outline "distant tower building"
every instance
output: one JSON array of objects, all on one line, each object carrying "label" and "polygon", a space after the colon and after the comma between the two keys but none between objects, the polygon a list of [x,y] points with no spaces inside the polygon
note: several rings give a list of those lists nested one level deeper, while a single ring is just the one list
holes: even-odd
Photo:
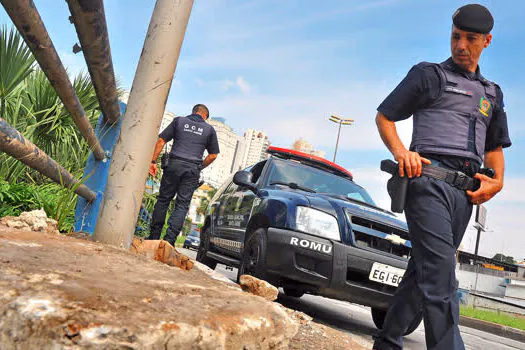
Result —
[{"label": "distant tower building", "polygon": [[238,171],[243,169],[242,167],[246,150],[246,142],[243,136],[240,136],[236,135],[237,139],[236,152],[235,150],[234,160],[232,166],[232,173],[234,173]]},{"label": "distant tower building", "polygon": [[[176,116],[173,112],[165,111],[162,119],[159,131],[159,134],[171,123]],[[173,144],[173,139],[166,144],[165,148],[166,152],[170,151]]]},{"label": "distant tower building", "polygon": [[292,148],[295,150],[309,154],[323,158],[325,157],[325,153],[324,151],[316,150],[313,148],[313,146],[303,139],[298,139],[293,143]]},{"label": "distant tower building", "polygon": [[217,134],[220,149],[220,153],[216,160],[209,166],[202,171],[202,177],[205,182],[216,188],[217,188],[231,175],[237,146],[237,141],[238,137],[234,132],[231,127],[227,126],[223,118],[211,118],[208,123],[214,127]]},{"label": "distant tower building", "polygon": [[251,129],[249,129],[244,133],[245,148],[245,152],[243,160],[241,163],[241,168],[245,168],[250,166],[258,162],[267,158],[266,150],[270,146],[270,142],[267,135],[264,132]]}]

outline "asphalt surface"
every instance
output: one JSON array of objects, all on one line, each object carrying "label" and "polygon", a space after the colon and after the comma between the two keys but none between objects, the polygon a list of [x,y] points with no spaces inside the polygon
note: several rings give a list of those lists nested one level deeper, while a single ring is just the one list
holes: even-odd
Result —
[{"label": "asphalt surface", "polygon": [[[373,342],[372,337],[376,330],[369,308],[364,306],[317,296],[305,295],[300,298],[292,298],[280,293],[278,302],[289,308],[303,312],[314,318],[314,321],[353,335],[361,338],[360,344],[371,347]],[[494,350],[525,349],[525,343],[520,342],[471,328],[459,326],[467,349],[478,350]],[[421,325],[414,333],[404,338],[404,349],[411,350],[425,349],[424,327]],[[216,270],[235,282],[237,274],[237,269],[218,264]],[[180,248],[176,248],[184,254],[195,259],[197,251]]]}]

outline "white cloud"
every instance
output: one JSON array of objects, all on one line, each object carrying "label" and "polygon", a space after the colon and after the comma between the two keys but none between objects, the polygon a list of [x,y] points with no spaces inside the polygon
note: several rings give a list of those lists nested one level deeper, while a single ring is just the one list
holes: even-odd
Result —
[{"label": "white cloud", "polygon": [[248,94],[251,90],[251,86],[242,76],[238,76],[236,80],[234,81],[227,79],[223,80],[219,83],[221,90],[228,91],[229,91],[233,88],[237,88],[238,90],[244,94]]},{"label": "white cloud", "polygon": [[220,47],[215,50],[210,50],[203,54],[195,57],[191,56],[183,57],[179,60],[178,67],[187,70],[225,70],[230,69],[238,71],[246,69],[269,72],[285,72],[288,74],[292,72],[306,72],[319,66],[319,60],[328,52],[333,52],[342,47],[347,45],[347,41],[342,39],[327,39],[325,40],[305,40],[267,45],[263,44],[259,47],[226,48]]},{"label": "white cloud", "polygon": [[250,92],[251,86],[246,82],[242,76],[239,76],[236,81],[236,83],[239,89],[245,94]]},{"label": "white cloud", "polygon": [[[337,135],[337,125],[329,121],[328,117],[333,113],[355,119],[355,124],[342,127],[339,145],[339,150],[384,150],[385,148],[379,136],[375,123],[375,109],[387,93],[386,87],[361,83],[350,83],[344,86],[330,86],[312,85],[306,82],[299,82],[285,88],[287,92],[276,91],[272,94],[252,93],[248,95],[238,96],[226,96],[209,102],[210,107],[214,110],[214,114],[228,118],[229,123],[239,134],[250,128],[266,131],[273,145],[288,145],[296,139],[301,137],[320,148],[329,149],[334,149]],[[402,140],[409,144],[411,133],[411,121],[399,123],[399,130]],[[230,79],[222,82],[223,89],[230,89],[234,84]],[[245,117],[248,110],[250,118]]]},{"label": "white cloud", "polygon": [[236,85],[235,82],[232,81],[228,79],[221,81],[221,89],[224,90],[228,90],[232,87]]}]

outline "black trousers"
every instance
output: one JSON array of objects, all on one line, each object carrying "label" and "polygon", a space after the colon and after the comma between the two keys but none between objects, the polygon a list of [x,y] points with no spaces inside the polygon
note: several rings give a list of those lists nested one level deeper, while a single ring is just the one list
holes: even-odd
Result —
[{"label": "black trousers", "polygon": [[176,195],[175,206],[168,220],[168,227],[164,239],[174,246],[178,235],[182,229],[194,191],[198,188],[201,166],[197,164],[176,159],[169,159],[168,167],[164,170],[162,178],[157,201],[153,213],[150,228],[150,234],[147,239],[155,240],[159,239],[164,225],[167,211],[170,203]]},{"label": "black trousers", "polygon": [[412,253],[405,275],[394,296],[385,319],[383,327],[375,336],[374,349],[402,349],[403,343],[402,337],[412,322],[423,313],[427,349],[454,350],[465,348],[458,329],[459,314],[459,304],[455,271],[455,254],[466,230],[472,211],[472,206],[465,192],[439,180],[422,176],[410,180],[405,211],[412,247]]}]

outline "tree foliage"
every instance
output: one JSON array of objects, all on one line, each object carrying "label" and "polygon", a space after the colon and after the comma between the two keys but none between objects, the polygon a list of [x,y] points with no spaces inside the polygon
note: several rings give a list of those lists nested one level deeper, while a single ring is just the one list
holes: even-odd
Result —
[{"label": "tree foliage", "polygon": [[[13,28],[4,27],[0,27],[0,117],[16,129],[25,137],[78,178],[82,177],[84,167],[90,151],[89,147],[45,75],[35,63],[35,59],[18,32]],[[0,153],[0,216],[17,214],[21,211],[44,208],[48,216],[59,220],[59,227],[63,232],[71,229],[73,223],[76,195],[72,192],[61,187],[39,173],[19,161],[4,153]],[[88,73],[82,72],[73,79],[73,86],[89,120],[94,128],[100,113],[98,101]]]},{"label": "tree foliage", "polygon": [[503,254],[499,253],[498,253],[494,255],[492,259],[502,262],[510,264],[515,264],[516,261],[515,260],[512,256],[507,256]]}]

